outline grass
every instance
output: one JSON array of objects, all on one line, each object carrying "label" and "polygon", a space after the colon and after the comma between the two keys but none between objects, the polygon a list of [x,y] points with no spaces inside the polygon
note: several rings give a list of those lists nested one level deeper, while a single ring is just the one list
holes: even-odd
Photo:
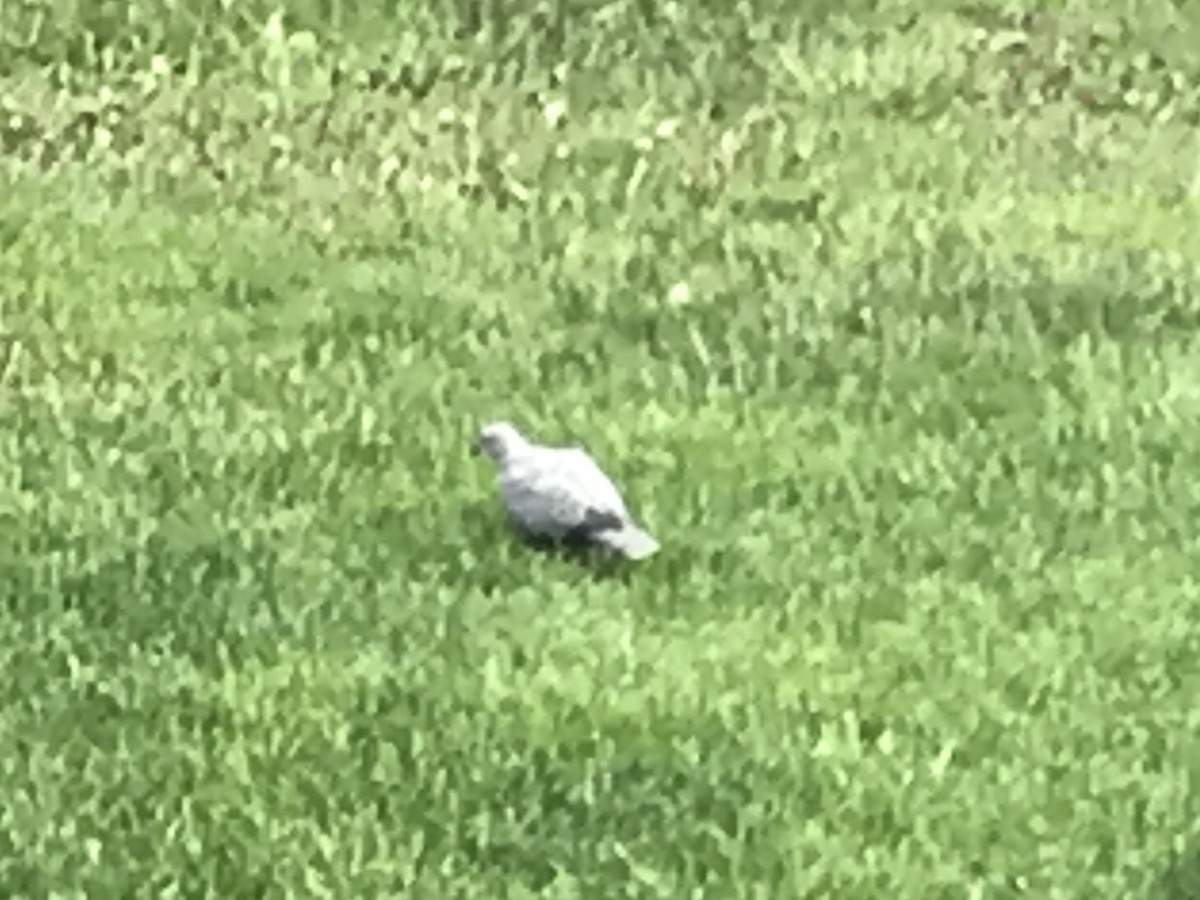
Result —
[{"label": "grass", "polygon": [[[0,723],[0,893],[7,897],[354,898],[999,898],[1191,900],[1199,894],[1200,579],[1194,531],[1200,504],[1200,245],[1197,14],[1171,2],[739,4],[584,2],[474,6],[368,3],[192,4],[40,2],[0,8]],[[581,439],[616,476],[665,551],[618,579],[524,550],[507,538],[486,467],[465,452],[479,422],[502,415],[546,440]]]}]

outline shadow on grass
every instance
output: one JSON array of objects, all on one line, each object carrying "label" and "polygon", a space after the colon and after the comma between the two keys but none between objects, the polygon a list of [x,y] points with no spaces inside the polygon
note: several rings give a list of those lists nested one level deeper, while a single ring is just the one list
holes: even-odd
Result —
[{"label": "shadow on grass", "polygon": [[[580,571],[597,580],[618,580],[626,584],[632,577],[639,563],[622,558],[578,535],[559,541],[527,537],[508,528],[506,538],[521,552],[527,552],[553,559],[578,567]],[[500,540],[506,537],[497,536]]]},{"label": "shadow on grass", "polygon": [[375,551],[396,557],[402,552],[407,566],[424,577],[436,573],[439,580],[452,581],[489,593],[523,585],[534,560],[539,558],[563,563],[590,578],[628,580],[642,564],[632,562],[577,537],[558,542],[527,537],[511,527],[494,501],[489,498],[461,505],[455,513],[438,512],[422,505],[381,507],[371,511],[360,523],[359,536],[374,545]]},{"label": "shadow on grass", "polygon": [[1200,897],[1200,846],[1193,839],[1183,854],[1172,854],[1167,863],[1165,871],[1158,884],[1150,895],[1150,900],[1195,900]]}]

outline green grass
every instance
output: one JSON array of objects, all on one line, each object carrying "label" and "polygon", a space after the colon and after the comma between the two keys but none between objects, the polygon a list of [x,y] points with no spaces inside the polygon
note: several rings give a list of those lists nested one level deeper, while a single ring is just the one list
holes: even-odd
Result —
[{"label": "green grass", "polygon": [[[268,4],[40,2],[0,6],[0,896],[16,898],[795,898],[1191,900],[1200,895],[1200,480],[1200,18],[1187,4],[936,2],[662,4],[561,0],[555,4],[294,3],[273,25]],[[614,474],[664,552],[615,579],[510,541],[485,466],[465,451],[480,422],[508,417],[544,440],[581,439]]]}]

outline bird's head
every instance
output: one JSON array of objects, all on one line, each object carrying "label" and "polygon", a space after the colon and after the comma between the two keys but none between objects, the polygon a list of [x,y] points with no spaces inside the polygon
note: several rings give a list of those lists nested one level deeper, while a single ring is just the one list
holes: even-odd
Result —
[{"label": "bird's head", "polygon": [[495,462],[499,463],[511,457],[514,453],[528,444],[514,426],[505,421],[494,421],[483,426],[472,444],[472,452],[476,454],[485,453]]}]

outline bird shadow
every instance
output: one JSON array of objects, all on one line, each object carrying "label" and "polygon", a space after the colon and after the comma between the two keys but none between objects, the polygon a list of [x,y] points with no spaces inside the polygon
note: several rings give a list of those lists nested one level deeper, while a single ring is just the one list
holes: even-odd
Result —
[{"label": "bird shadow", "polygon": [[1193,843],[1182,852],[1175,852],[1167,860],[1155,890],[1152,894],[1152,900],[1193,900],[1200,895],[1200,845]]},{"label": "bird shadow", "polygon": [[[521,567],[511,567],[512,560],[526,554],[564,563],[591,580],[627,582],[637,565],[577,534],[558,541],[527,536],[496,512],[493,504],[482,500],[442,514],[440,523],[430,508],[418,505],[379,506],[357,520],[357,544],[374,559],[390,559],[389,566],[406,566],[415,577],[426,577],[433,572],[477,586],[489,593],[519,584]],[[414,536],[425,537],[415,542]]]},{"label": "bird shadow", "polygon": [[599,546],[582,535],[570,535],[558,540],[528,535],[515,528],[508,527],[509,537],[519,547],[546,558],[557,560],[572,565],[596,581],[618,581],[627,584],[632,576],[633,565],[610,550]]}]

